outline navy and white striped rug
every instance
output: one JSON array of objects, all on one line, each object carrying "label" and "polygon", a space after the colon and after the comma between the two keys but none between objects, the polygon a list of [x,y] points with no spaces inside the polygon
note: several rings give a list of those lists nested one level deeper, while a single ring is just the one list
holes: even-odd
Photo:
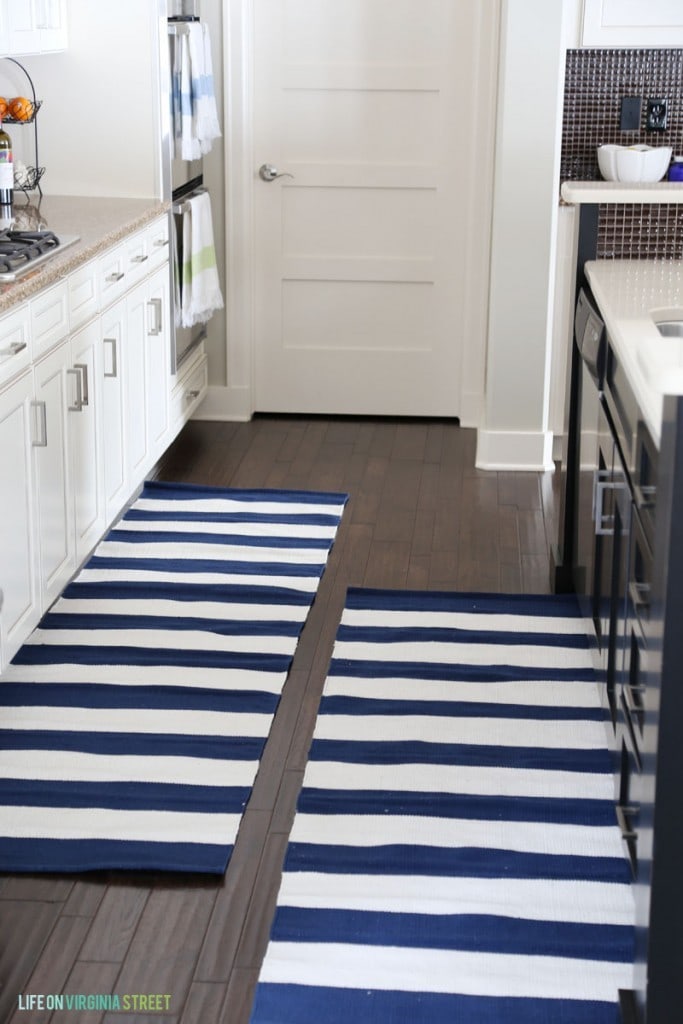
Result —
[{"label": "navy and white striped rug", "polygon": [[355,589],[348,592],[289,843],[273,927],[257,990],[251,1024],[457,1024],[617,1024],[618,988],[632,988],[633,908],[629,869],[615,821],[612,768],[591,660],[574,598],[406,593]]},{"label": "navy and white striped rug", "polygon": [[111,531],[15,657],[0,681],[0,870],[66,872],[110,868],[222,872],[226,866],[294,651],[337,531],[346,495],[305,492],[229,490],[155,482],[146,485],[140,497]]}]

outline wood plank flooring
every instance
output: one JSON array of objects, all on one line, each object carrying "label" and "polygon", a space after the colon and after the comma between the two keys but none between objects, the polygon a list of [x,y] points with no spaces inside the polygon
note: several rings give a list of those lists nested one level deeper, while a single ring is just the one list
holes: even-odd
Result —
[{"label": "wood plank flooring", "polygon": [[[287,488],[344,491],[351,494],[338,537],[295,656],[228,870],[223,878],[110,872],[70,877],[0,876],[0,1023],[23,1024],[247,1024],[258,971],[267,944],[281,868],[323,685],[347,586],[541,593],[549,592],[549,551],[557,528],[555,482],[552,474],[478,472],[474,467],[475,433],[450,422],[267,417],[240,424],[190,422],[157,468],[158,478],[222,486]],[[117,1014],[94,1011],[20,1011],[19,993],[157,993],[170,995],[168,1012]]]}]

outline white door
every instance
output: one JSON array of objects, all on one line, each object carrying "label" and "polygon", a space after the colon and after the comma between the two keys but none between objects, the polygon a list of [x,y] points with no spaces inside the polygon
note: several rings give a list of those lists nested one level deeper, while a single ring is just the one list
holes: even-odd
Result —
[{"label": "white door", "polygon": [[[468,302],[486,302],[487,281],[468,282],[468,260],[472,247],[487,243],[491,140],[494,116],[491,83],[496,50],[498,0],[254,0],[255,407],[257,411],[403,415],[459,415]],[[263,163],[288,176],[264,182],[258,172]]]}]

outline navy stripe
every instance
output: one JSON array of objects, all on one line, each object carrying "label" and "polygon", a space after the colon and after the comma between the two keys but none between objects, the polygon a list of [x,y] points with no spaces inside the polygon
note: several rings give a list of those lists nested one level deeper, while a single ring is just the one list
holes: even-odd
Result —
[{"label": "navy stripe", "polygon": [[22,839],[3,837],[0,843],[0,872],[24,873],[33,872],[69,873],[108,869],[119,870],[172,871],[223,874],[232,851],[232,845],[220,845],[196,843],[169,843],[149,841],[122,841],[98,839]]},{"label": "navy stripe", "polygon": [[325,874],[371,874],[392,876],[459,877],[596,881],[631,884],[630,870],[624,857],[569,856],[532,853],[501,849],[470,847],[441,847],[393,844],[380,846],[360,847],[290,842],[285,859],[285,872],[317,872]]},{"label": "navy stripe", "polygon": [[359,610],[474,612],[488,614],[504,614],[581,619],[581,611],[575,594],[557,595],[490,594],[483,593],[386,590],[351,587],[347,591],[345,608]]},{"label": "navy stripe", "polygon": [[383,790],[343,790],[315,789],[308,786],[301,791],[297,807],[297,812],[321,815],[381,815],[422,816],[493,821],[537,822],[598,827],[610,826],[616,823],[614,801],[594,799],[508,796]]},{"label": "navy stripe", "polygon": [[476,629],[469,629],[434,627],[381,627],[341,625],[338,630],[337,641],[349,642],[386,644],[399,643],[432,643],[471,644],[503,646],[545,646],[559,648],[582,649],[588,646],[586,635],[582,633],[566,634]]},{"label": "navy stripe", "polygon": [[527,720],[582,721],[603,721],[606,713],[600,708],[508,704],[492,702],[464,701],[437,701],[405,699],[397,700],[341,696],[323,696],[320,705],[320,714],[404,716],[420,715],[459,718],[479,718],[486,717]]},{"label": "navy stripe", "polygon": [[182,617],[178,615],[161,616],[134,614],[73,613],[56,611],[47,613],[40,622],[41,629],[82,631],[95,630],[122,630],[133,631],[148,630],[198,631],[224,636],[235,636],[270,637],[274,636],[297,637],[303,625],[300,621],[240,620]]},{"label": "navy stripe", "polygon": [[423,992],[391,991],[268,983],[260,982],[257,988],[251,1024],[348,1024],[353,1021],[369,1024],[620,1024],[621,1017],[616,1003],[582,1000],[567,1000],[536,998],[477,996]]},{"label": "navy stripe", "polygon": [[239,760],[256,761],[260,758],[266,738],[233,736],[225,737],[170,734],[86,732],[47,730],[0,730],[0,750],[55,750],[115,756],[188,757],[229,761]]},{"label": "navy stripe", "polygon": [[496,665],[490,666],[464,663],[458,664],[448,663],[350,659],[334,657],[331,663],[328,675],[375,679],[390,678],[410,678],[430,680],[492,682],[519,681],[538,681],[595,682],[595,672],[591,667],[582,668],[543,667],[508,665]]},{"label": "navy stripe", "polygon": [[277,909],[271,935],[272,941],[297,942],[304,936],[307,943],[326,942],[422,949],[437,949],[534,956],[548,956],[625,963],[632,962],[634,954],[633,929],[627,926],[524,919],[486,914],[425,914],[309,908],[282,906]]},{"label": "navy stripe", "polygon": [[[129,558],[95,555],[86,563],[86,568],[97,570],[131,570],[167,573],[171,577],[181,574],[212,574],[273,577],[318,578],[321,574],[321,567],[316,563],[278,563],[230,560],[190,559]],[[229,597],[226,590],[226,600],[234,599],[235,595],[248,602],[257,600],[248,596],[255,592],[268,596],[279,591],[277,587],[257,587],[229,586]],[[116,581],[95,584],[87,582],[72,584],[66,590],[75,585],[85,586],[108,585],[115,587],[119,585]],[[132,581],[121,585],[133,588],[154,585],[146,582],[138,584]],[[218,586],[214,584],[193,583],[189,585],[198,588]],[[292,590],[282,587],[282,593],[288,595]],[[167,583],[156,583],[161,587],[167,587]],[[312,598],[307,591],[307,601]]]},{"label": "navy stripe", "polygon": [[599,749],[515,747],[489,745],[428,743],[420,741],[366,741],[322,740],[313,738],[308,760],[317,761],[364,764],[424,764],[486,766],[526,769],[541,769],[573,772],[611,774],[613,770],[612,760],[606,748]]},{"label": "navy stripe", "polygon": [[201,786],[165,783],[121,782],[92,782],[0,779],[0,801],[1,805],[41,807],[78,808],[95,808],[218,814],[242,813],[250,795],[250,787]]},{"label": "navy stripe", "polygon": [[63,595],[68,599],[89,599],[172,600],[180,604],[185,603],[208,602],[218,604],[244,604],[248,605],[279,604],[298,606],[310,605],[313,595],[310,590],[300,590],[287,587],[175,582],[137,580],[125,581],[76,581],[68,585]]},{"label": "navy stripe", "polygon": [[286,672],[292,659],[290,655],[284,656],[272,654],[254,654],[219,651],[193,651],[166,649],[141,648],[121,646],[26,644],[17,653],[11,663],[24,665],[39,664],[66,664],[165,665],[181,667],[234,668],[246,670],[279,673]]},{"label": "navy stripe", "polygon": [[348,499],[348,494],[341,492],[328,492],[293,490],[249,489],[225,488],[187,483],[180,483],[155,480],[146,482],[141,493],[141,497],[158,498],[162,500],[192,500],[203,497],[208,499],[219,498],[242,501],[246,503],[257,503],[265,501],[284,504],[302,503],[344,506]]},{"label": "navy stripe", "polygon": [[330,540],[326,538],[294,538],[286,536],[272,537],[249,536],[240,534],[211,534],[204,532],[191,533],[159,530],[155,531],[143,531],[123,530],[115,528],[108,533],[106,540],[112,542],[147,545],[174,543],[181,545],[237,546],[245,548],[270,548],[319,550],[324,553],[330,548]]},{"label": "navy stripe", "polygon": [[250,512],[246,511],[234,512],[217,512],[141,509],[133,507],[124,516],[125,521],[165,522],[163,521],[211,523],[247,523],[285,525],[336,527],[341,519],[338,514],[276,513]]},{"label": "navy stripe", "polygon": [[84,683],[8,683],[0,685],[0,706],[10,707],[52,706],[57,707],[150,709],[215,711],[246,714],[273,714],[279,701],[279,694],[258,691],[226,690],[197,687]]}]

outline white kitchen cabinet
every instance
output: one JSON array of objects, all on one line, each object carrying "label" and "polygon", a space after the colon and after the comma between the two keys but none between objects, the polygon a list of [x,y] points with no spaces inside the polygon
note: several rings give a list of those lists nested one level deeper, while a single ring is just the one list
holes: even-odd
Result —
[{"label": "white kitchen cabinet", "polygon": [[683,45],[683,5],[680,0],[648,0],[647,4],[639,0],[584,0],[582,32],[582,45],[586,47],[679,47]]},{"label": "white kitchen cabinet", "polygon": [[44,609],[50,606],[70,577],[74,564],[74,541],[72,523],[67,416],[79,406],[82,387],[79,371],[71,368],[69,343],[67,339],[34,366],[34,408],[37,420],[33,449],[38,521],[38,540],[40,571]]},{"label": "white kitchen cabinet", "polygon": [[126,445],[126,394],[124,388],[125,361],[126,357],[125,346],[127,316],[126,303],[124,299],[113,305],[102,315],[101,324],[102,432],[102,453],[104,473],[104,500],[106,521],[110,523],[128,498],[128,483]]},{"label": "white kitchen cabinet", "polygon": [[72,411],[69,418],[69,461],[73,502],[73,517],[75,540],[75,560],[78,565],[86,558],[101,536],[105,527],[103,480],[104,476],[101,451],[102,430],[101,351],[99,322],[95,320],[70,338],[70,364],[81,376],[81,398],[80,409]]},{"label": "white kitchen cabinet", "polygon": [[8,662],[39,619],[40,611],[40,594],[37,557],[37,532],[35,526],[35,502],[32,467],[32,420],[33,376],[30,369],[0,392],[0,477],[3,491],[2,524],[0,531],[0,589],[4,593],[0,619],[0,665]]},{"label": "white kitchen cabinet", "polygon": [[0,43],[4,43],[1,54],[15,56],[53,52],[67,49],[67,21],[66,0],[1,0],[0,9],[0,24],[4,24],[4,37],[0,34]]},{"label": "white kitchen cabinet", "polygon": [[146,399],[146,419],[148,442],[148,470],[154,464],[163,452],[169,439],[170,420],[171,338],[169,280],[168,265],[164,265],[147,282],[146,309],[147,313],[145,343],[146,377],[148,383]]}]

